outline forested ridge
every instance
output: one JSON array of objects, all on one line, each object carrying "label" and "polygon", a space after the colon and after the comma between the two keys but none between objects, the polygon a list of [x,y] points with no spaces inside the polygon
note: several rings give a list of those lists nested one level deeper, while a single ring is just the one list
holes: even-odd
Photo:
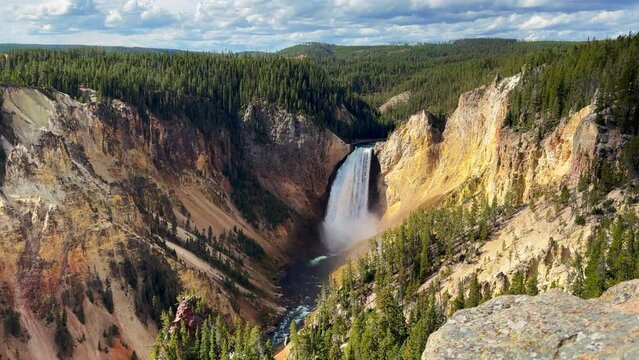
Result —
[{"label": "forested ridge", "polygon": [[552,128],[561,117],[590,103],[598,89],[601,109],[615,111],[615,120],[627,131],[637,133],[630,123],[636,123],[637,112],[633,105],[637,103],[637,65],[639,36],[631,34],[616,39],[584,42],[528,42],[504,39],[468,39],[439,44],[372,46],[374,47],[341,46],[311,43],[282,50],[280,54],[291,56],[305,55],[322,65],[338,81],[366,99],[370,104],[377,107],[393,96],[408,91],[412,94],[406,103],[396,105],[381,115],[381,122],[394,125],[423,109],[440,116],[450,115],[457,105],[459,94],[488,83],[498,76],[510,76],[524,72],[523,84],[514,91],[511,97],[511,111],[508,121],[510,126],[530,128],[534,125],[547,130]]},{"label": "forested ridge", "polygon": [[639,131],[639,71],[637,67],[639,59],[639,34],[617,37],[617,39],[583,43],[570,49],[561,56],[553,52],[543,52],[530,57],[523,69],[522,84],[514,89],[510,96],[510,112],[506,123],[516,128],[530,129],[535,128],[541,133],[547,132],[556,126],[559,120],[572,111],[576,111],[596,100],[599,123],[618,127],[625,133],[636,135]]},{"label": "forested ridge", "polygon": [[180,50],[172,49],[137,47],[115,46],[104,46],[82,45],[59,45],[55,44],[51,45],[45,44],[32,44],[10,43],[0,44],[0,51],[5,52],[18,50],[31,49],[60,50],[85,49],[91,49],[100,50],[108,52],[120,52],[143,53],[177,53],[182,51]]},{"label": "forested ridge", "polygon": [[[80,84],[96,89],[104,96],[121,99],[165,117],[183,114],[207,133],[218,126],[236,127],[240,110],[252,101],[261,99],[276,103],[292,111],[307,114],[322,126],[326,126],[346,140],[383,137],[396,125],[422,109],[441,116],[449,115],[455,109],[459,94],[492,81],[497,76],[510,76],[524,71],[523,85],[514,92],[509,124],[530,127],[536,116],[558,118],[577,106],[584,106],[599,88],[602,103],[613,104],[618,98],[627,104],[635,101],[633,88],[627,89],[625,94],[614,93],[624,84],[636,84],[637,35],[631,35],[614,40],[581,42],[528,42],[505,39],[468,39],[438,44],[363,46],[339,46],[313,43],[291,47],[274,54],[260,53],[222,54],[160,51],[156,49],[121,51],[116,48],[84,48],[24,49],[17,47],[0,60],[0,81],[54,88],[78,97]],[[408,90],[412,94],[406,103],[396,105],[381,115],[375,109],[391,97]],[[342,106],[355,116],[353,122],[338,119],[336,109]],[[627,119],[637,115],[626,104],[614,108]]]},{"label": "forested ridge", "polygon": [[[67,50],[30,49],[13,51],[0,58],[0,82],[23,84],[33,86],[53,88],[76,97],[80,96],[80,84],[95,89],[104,97],[116,98],[150,111],[159,116],[168,120],[177,115],[184,115],[206,134],[221,126],[237,129],[241,110],[252,101],[265,100],[282,106],[291,111],[305,114],[322,127],[327,127],[346,140],[384,136],[389,128],[378,124],[376,111],[358,96],[333,82],[324,69],[309,62],[277,57],[259,58],[229,54],[191,53],[120,52],[94,48],[75,48]],[[346,109],[356,118],[351,122],[338,119],[337,110],[341,107]]]},{"label": "forested ridge", "polygon": [[381,121],[388,124],[396,124],[405,120],[411,115],[424,109],[438,115],[449,115],[455,109],[459,94],[492,81],[497,75],[506,76],[517,74],[532,55],[544,52],[550,52],[558,56],[578,44],[569,42],[527,42],[508,39],[465,39],[447,43],[433,44],[368,46],[340,46],[311,43],[282,50],[280,54],[290,56],[304,55],[324,66],[333,77],[356,93],[364,97],[368,102],[377,107],[393,96],[406,91],[411,91],[412,95],[407,103],[398,105],[381,115]]}]

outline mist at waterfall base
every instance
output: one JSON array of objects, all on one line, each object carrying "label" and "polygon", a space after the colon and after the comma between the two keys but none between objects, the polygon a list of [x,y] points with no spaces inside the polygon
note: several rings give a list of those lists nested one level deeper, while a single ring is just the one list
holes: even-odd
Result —
[{"label": "mist at waterfall base", "polygon": [[369,211],[369,189],[372,154],[372,147],[358,147],[349,155],[339,169],[333,182],[331,189],[325,218],[321,227],[322,240],[328,249],[333,252],[340,251],[361,240],[374,236],[378,232],[379,217]]},{"label": "mist at waterfall base", "polygon": [[281,288],[286,300],[285,306],[288,310],[272,333],[271,342],[275,347],[284,344],[289,335],[290,323],[295,322],[299,329],[305,318],[313,309],[322,287],[326,282],[333,271],[345,262],[348,256],[348,247],[358,241],[376,235],[379,219],[369,211],[369,188],[372,147],[358,147],[348,156],[338,170],[331,187],[326,214],[324,220],[320,225],[321,249],[313,255],[312,259],[301,259],[293,264],[287,271],[281,282]]}]

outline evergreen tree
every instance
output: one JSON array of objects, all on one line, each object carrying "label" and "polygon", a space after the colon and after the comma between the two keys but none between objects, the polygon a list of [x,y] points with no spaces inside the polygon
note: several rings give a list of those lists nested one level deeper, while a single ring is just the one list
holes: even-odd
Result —
[{"label": "evergreen tree", "polygon": [[421,245],[419,262],[420,266],[420,278],[425,279],[428,274],[430,270],[431,265],[429,256],[430,246],[430,229],[427,227],[420,232],[420,241]]},{"label": "evergreen tree", "polygon": [[531,274],[527,277],[526,286],[526,294],[529,295],[533,296],[538,294],[539,293],[538,286],[537,276],[533,274]]},{"label": "evergreen tree", "polygon": [[466,298],[464,308],[470,308],[475,307],[479,305],[481,300],[481,292],[480,285],[477,278],[477,274],[476,273],[471,276],[468,297]]},{"label": "evergreen tree", "polygon": [[525,282],[524,273],[520,271],[517,271],[513,277],[513,278],[510,285],[508,293],[512,295],[521,295],[526,294],[526,289]]},{"label": "evergreen tree", "polygon": [[4,321],[4,329],[6,333],[15,337],[19,336],[21,332],[20,313],[10,308],[9,308],[6,313]]},{"label": "evergreen tree", "polygon": [[567,205],[570,200],[571,194],[570,196],[570,192],[566,185],[561,186],[561,190],[560,194],[558,198],[558,203],[563,206]]},{"label": "evergreen tree", "polygon": [[207,319],[201,329],[199,333],[199,340],[198,359],[205,360],[210,359],[211,339],[210,321],[211,320]]},{"label": "evergreen tree", "polygon": [[606,275],[606,269],[604,257],[605,237],[605,232],[600,231],[593,243],[589,256],[588,262],[585,269],[585,280],[582,295],[586,298],[592,298],[600,296],[605,289]]},{"label": "evergreen tree", "polygon": [[62,309],[60,314],[56,318],[56,323],[54,337],[54,341],[59,355],[64,357],[72,355],[74,348],[74,344],[73,339],[68,329],[67,324],[67,317],[66,310]]},{"label": "evergreen tree", "polygon": [[453,301],[451,308],[451,315],[458,310],[463,309],[465,305],[465,296],[464,292],[463,283],[462,282],[458,282],[457,287],[457,294]]},{"label": "evergreen tree", "polygon": [[220,344],[220,340],[218,336],[218,329],[221,329],[221,324],[217,318],[215,326],[209,328],[208,333],[209,331],[209,342],[208,357],[212,360],[220,358],[221,354],[220,351],[221,347]]},{"label": "evergreen tree", "polygon": [[385,329],[389,332],[386,335],[390,337],[389,341],[393,344],[400,343],[404,341],[407,335],[407,331],[402,308],[388,287],[381,290],[377,298],[377,308],[380,313],[378,317],[378,324],[380,329]]},{"label": "evergreen tree", "polygon": [[109,312],[109,313],[113,313],[114,307],[113,297],[112,293],[111,284],[109,279],[107,279],[106,282],[105,288],[102,293],[102,297],[103,303],[105,307]]}]

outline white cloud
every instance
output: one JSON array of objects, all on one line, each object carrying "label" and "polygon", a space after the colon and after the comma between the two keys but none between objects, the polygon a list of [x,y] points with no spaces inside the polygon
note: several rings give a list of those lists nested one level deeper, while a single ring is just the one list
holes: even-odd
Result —
[{"label": "white cloud", "polygon": [[111,28],[125,33],[147,28],[153,28],[167,26],[174,23],[178,20],[178,16],[164,9],[152,0],[128,0],[121,8],[109,11],[106,15],[104,23],[106,27]]},{"label": "white cloud", "polygon": [[561,14],[557,16],[545,15],[535,15],[531,17],[518,27],[524,30],[532,30],[541,29],[552,26],[569,21],[564,14]]},{"label": "white cloud", "polygon": [[18,19],[25,19],[34,20],[53,17],[69,15],[89,15],[95,11],[95,6],[92,0],[53,0],[42,3],[28,4],[19,8],[21,10],[16,13]]},{"label": "white cloud", "polygon": [[526,8],[537,7],[546,6],[553,3],[551,2],[553,1],[543,0],[521,0],[517,2],[518,6]]},{"label": "white cloud", "polygon": [[13,5],[0,14],[0,21],[7,25],[14,23],[14,26],[22,27],[25,31],[36,33],[40,32],[46,34],[69,33],[78,31],[84,29],[95,28],[95,24],[99,24],[101,15],[96,6],[93,0],[53,0],[44,2],[38,1],[25,0]]},{"label": "white cloud", "polygon": [[440,41],[466,37],[508,37],[522,39],[584,39],[588,37],[609,37],[639,29],[639,4],[620,0],[567,2],[550,0],[298,0],[59,0],[23,0],[18,4],[0,3],[0,30],[6,42],[79,43],[165,47],[217,50],[233,49],[237,50],[254,49],[271,50],[305,41],[320,41],[344,44],[375,44],[384,43]]}]

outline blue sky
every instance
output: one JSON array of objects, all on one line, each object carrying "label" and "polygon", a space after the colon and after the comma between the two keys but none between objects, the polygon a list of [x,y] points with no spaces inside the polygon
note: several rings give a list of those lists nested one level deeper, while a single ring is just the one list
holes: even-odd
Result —
[{"label": "blue sky", "polygon": [[605,38],[639,31],[639,1],[483,0],[470,1],[456,0],[230,0],[0,0],[0,42],[58,44],[116,45],[222,51],[261,50],[275,50],[299,43],[315,41],[339,44],[384,44],[402,42],[435,42],[474,37],[505,37],[526,40],[584,40],[588,38]]}]

